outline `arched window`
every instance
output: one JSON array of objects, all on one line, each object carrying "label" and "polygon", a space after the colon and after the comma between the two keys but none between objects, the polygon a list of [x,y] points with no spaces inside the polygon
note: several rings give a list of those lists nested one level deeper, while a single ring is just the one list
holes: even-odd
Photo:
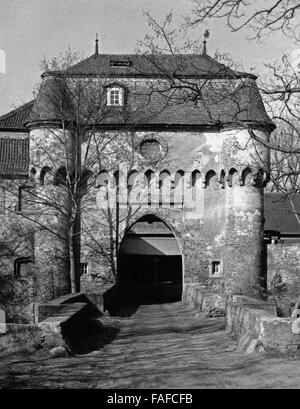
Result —
[{"label": "arched window", "polygon": [[103,170],[101,170],[96,179],[96,186],[94,186],[98,188],[102,187],[106,187],[108,185],[109,179],[109,175],[107,171]]},{"label": "arched window", "polygon": [[36,176],[36,172],[37,173],[35,168],[33,168],[35,167],[31,168],[30,172],[30,176],[29,176],[31,181],[34,181]]},{"label": "arched window", "polygon": [[47,166],[46,166],[44,167],[43,167],[40,173],[40,181],[41,185],[48,184],[50,182],[49,177],[51,173],[51,168]]},{"label": "arched window", "polygon": [[110,106],[123,106],[124,104],[124,92],[123,88],[115,86],[113,87],[109,87],[107,90],[107,105]]},{"label": "arched window", "polygon": [[54,185],[58,186],[66,183],[67,173],[66,168],[63,166],[59,168],[55,174],[54,179]]},{"label": "arched window", "polygon": [[166,170],[165,170],[160,173],[159,178],[159,205],[162,206],[170,205],[171,187],[171,182],[170,173]]},{"label": "arched window", "polygon": [[150,206],[151,205],[152,193],[152,187],[155,182],[155,174],[152,170],[148,169],[144,174],[143,182],[144,194],[144,199],[146,203]]},{"label": "arched window", "polygon": [[258,186],[262,186],[264,182],[264,170],[261,168],[260,168],[253,172],[253,178],[252,185],[257,187]]},{"label": "arched window", "polygon": [[184,207],[183,206],[184,200],[184,171],[180,170],[179,170],[175,173],[174,182],[174,205],[180,208]]},{"label": "arched window", "polygon": [[92,175],[93,174],[91,170],[85,169],[82,173],[79,183],[80,191],[80,193],[82,196],[86,194],[90,185],[90,179]]},{"label": "arched window", "polygon": [[120,195],[120,172],[119,170],[115,170],[117,171],[113,172],[111,180],[111,185],[112,191],[113,189],[115,193],[114,195],[117,201],[120,203],[120,199],[122,196],[122,192]]},{"label": "arched window", "polygon": [[102,207],[108,206],[109,192],[108,194],[109,177],[109,173],[105,170],[101,170],[103,171],[100,171],[96,179],[95,188],[99,189],[97,195],[97,203]]},{"label": "arched window", "polygon": [[248,167],[242,171],[242,184],[247,186],[251,185],[252,181],[252,172],[250,168]]},{"label": "arched window", "polygon": [[152,180],[154,176],[154,172],[150,169],[146,171],[144,175],[145,175],[144,181],[145,183],[145,187],[150,187],[151,183]]},{"label": "arched window", "polygon": [[210,188],[217,188],[217,176],[215,171],[214,170],[210,170],[206,173],[205,182],[205,187]]},{"label": "arched window", "polygon": [[221,170],[220,175],[219,181],[220,185],[220,186],[223,190],[225,187],[225,171],[223,170]]},{"label": "arched window", "polygon": [[239,176],[238,172],[235,168],[231,168],[229,171],[228,176],[228,186],[231,187],[234,185],[238,185],[239,183]]},{"label": "arched window", "polygon": [[128,176],[127,183],[128,191],[130,192],[133,188],[134,186],[137,182],[138,172],[135,170],[132,170]]},{"label": "arched window", "polygon": [[200,171],[196,170],[194,170],[191,175],[191,181],[192,195],[192,199],[194,203],[196,202],[197,194],[198,193],[199,195],[200,184],[201,176]]},{"label": "arched window", "polygon": [[127,180],[128,197],[128,201],[130,204],[134,204],[139,201],[140,197],[139,186],[139,180],[138,176],[139,176],[138,172],[135,170],[134,170],[129,173]]},{"label": "arched window", "polygon": [[113,174],[112,187],[114,188],[118,188],[119,186],[120,177],[120,173],[118,169],[117,172],[116,170]]}]

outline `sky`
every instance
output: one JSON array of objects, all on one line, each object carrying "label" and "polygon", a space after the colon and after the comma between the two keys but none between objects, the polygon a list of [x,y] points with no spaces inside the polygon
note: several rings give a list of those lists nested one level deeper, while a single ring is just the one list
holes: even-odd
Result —
[{"label": "sky", "polygon": [[[142,11],[149,11],[154,18],[161,20],[172,8],[175,19],[175,24],[180,23],[181,16],[190,14],[193,3],[189,0],[1,0],[0,27],[0,115],[32,99],[34,87],[39,83],[41,73],[40,64],[43,57],[52,58],[65,51],[69,46],[85,58],[94,53],[94,46],[95,34],[99,33],[99,53],[121,54],[133,53],[138,40],[142,40],[149,29],[146,18]],[[210,36],[207,43],[208,54],[213,56],[217,50],[223,53],[229,53],[233,59],[242,65],[244,70],[249,71],[253,69],[256,74],[263,73],[263,63],[277,61],[284,52],[300,57],[299,45],[287,40],[281,34],[269,36],[259,43],[247,40],[248,32],[231,33],[225,23],[215,20],[197,28],[196,33],[202,35],[207,27],[210,31]]]}]

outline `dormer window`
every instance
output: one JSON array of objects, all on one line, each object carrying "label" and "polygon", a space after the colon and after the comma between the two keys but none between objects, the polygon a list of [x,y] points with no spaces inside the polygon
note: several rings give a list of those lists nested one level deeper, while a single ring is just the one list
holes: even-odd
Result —
[{"label": "dormer window", "polygon": [[129,60],[110,60],[110,66],[113,67],[130,67],[132,64],[133,63]]},{"label": "dormer window", "polygon": [[107,89],[107,105],[110,106],[123,106],[124,104],[124,93],[123,88],[114,86]]}]

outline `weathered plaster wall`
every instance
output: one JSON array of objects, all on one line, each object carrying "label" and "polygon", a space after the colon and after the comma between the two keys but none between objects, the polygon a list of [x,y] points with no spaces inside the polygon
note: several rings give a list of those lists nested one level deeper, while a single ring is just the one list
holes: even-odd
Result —
[{"label": "weathered plaster wall", "polygon": [[234,186],[231,191],[228,188],[227,203],[227,209],[228,213],[226,223],[224,265],[226,277],[226,286],[228,291],[232,294],[245,294],[255,296],[259,295],[260,287],[264,285],[260,275],[263,267],[262,249],[263,243],[263,226],[262,222],[263,216],[263,191],[260,187],[244,186]]},{"label": "weathered plaster wall", "polygon": [[[226,280],[226,290],[229,294],[234,293],[257,295],[262,284],[260,277],[262,266],[262,244],[263,192],[262,185],[264,174],[258,174],[258,169],[265,169],[265,164],[259,161],[255,153],[257,147],[252,144],[246,131],[228,131],[224,132],[152,132],[151,136],[159,141],[164,145],[168,144],[168,152],[165,158],[154,166],[144,163],[140,156],[132,168],[137,170],[142,178],[144,172],[150,168],[153,172],[152,205],[131,203],[131,209],[122,207],[119,220],[124,219],[119,228],[121,241],[125,228],[146,214],[154,214],[166,221],[173,230],[181,245],[184,262],[184,283],[199,283],[220,292],[224,287],[224,276]],[[174,207],[168,203],[158,205],[159,172],[166,170],[170,173],[170,187],[174,186],[176,172],[180,170],[184,172],[184,187],[191,187],[191,172],[197,170],[200,176],[197,185],[197,202],[192,201],[193,192],[190,188],[184,191],[185,198],[183,207]],[[110,246],[109,239],[109,226],[103,220],[108,214],[104,204],[102,210],[99,209],[99,192],[93,190],[86,199],[87,206],[83,207],[83,217],[98,236],[102,234],[101,241],[106,240],[106,246]],[[212,260],[221,260],[223,264],[223,275],[214,278],[210,273]],[[90,274],[101,274],[99,263],[90,264]],[[83,241],[83,252],[85,261],[90,258],[87,244]],[[120,185],[121,195],[126,197],[126,177]],[[136,139],[140,141],[149,136],[149,133],[137,132]],[[266,162],[268,157],[266,152],[259,148],[261,156]],[[110,216],[115,220],[115,201],[113,204]],[[208,180],[208,171],[214,171],[216,175]],[[138,191],[142,189],[142,183],[138,179],[136,187]],[[249,166],[253,174],[242,172]],[[112,198],[116,193],[112,187]],[[260,134],[260,136],[267,138],[267,135]]]},{"label": "weathered plaster wall", "polygon": [[[257,295],[262,284],[260,277],[262,266],[262,240],[263,194],[262,183],[265,176],[263,171],[268,160],[267,152],[251,140],[246,130],[228,130],[219,132],[192,132],[180,131],[126,132],[110,131],[95,133],[91,139],[88,154],[94,158],[92,182],[82,202],[82,241],[81,262],[88,262],[89,276],[85,285],[90,288],[95,279],[106,278],[113,269],[112,280],[116,274],[116,184],[112,177],[116,170],[120,170],[119,194],[124,199],[119,208],[119,244],[127,227],[144,215],[150,213],[162,218],[170,226],[178,240],[182,250],[184,283],[197,283],[219,292]],[[66,240],[58,238],[51,231],[63,237],[67,236],[67,227],[58,213],[52,208],[46,213],[36,205],[36,219],[49,230],[41,229],[35,234],[35,263],[42,290],[38,290],[43,301],[68,292],[69,251]],[[35,168],[35,178],[38,194],[68,209],[69,203],[61,188],[52,186],[54,170],[73,162],[74,150],[70,131],[43,128],[30,131],[30,143],[31,167]],[[148,138],[156,139],[166,151],[165,157],[155,164],[147,162],[138,149],[139,143]],[[133,170],[138,171],[130,197],[127,190],[127,173]],[[96,177],[99,171],[107,169],[109,175],[108,184],[97,185]],[[148,202],[148,192],[145,196],[145,173],[148,169],[152,171],[150,186],[151,206]],[[160,174],[163,170],[170,174],[164,193],[160,196]],[[39,184],[41,169],[49,165],[51,177],[46,178],[43,185]],[[220,275],[212,275],[212,261],[221,261]],[[177,171],[183,172],[181,194],[176,185]],[[82,160],[86,162],[87,142],[83,141]],[[268,138],[267,134],[257,130],[261,138]],[[183,196],[183,204],[175,200]],[[105,202],[108,187],[109,203]],[[137,149],[132,154],[132,145]],[[169,204],[173,197],[175,204]],[[257,150],[261,159],[257,158]],[[192,178],[192,172],[197,172]],[[146,202],[140,200],[146,197]]]},{"label": "weathered plaster wall", "polygon": [[[71,166],[74,156],[71,131],[52,128],[43,128],[41,129],[33,129],[30,133],[30,163],[31,181],[33,185],[32,193],[29,198],[31,211],[31,216],[34,221],[35,231],[35,240],[34,257],[37,282],[37,296],[39,301],[46,301],[70,292],[70,275],[67,216],[70,209],[69,191],[65,186],[53,186],[55,175],[59,168]],[[43,176],[43,171],[47,166],[47,171]]]},{"label": "weathered plaster wall", "polygon": [[49,166],[54,171],[61,166],[66,166],[67,163],[71,163],[73,158],[72,133],[66,129],[62,130],[62,129],[53,128],[49,127],[39,128],[32,129],[29,134],[30,142],[30,170],[33,166],[37,172],[36,176],[39,177],[39,173],[44,166]]}]

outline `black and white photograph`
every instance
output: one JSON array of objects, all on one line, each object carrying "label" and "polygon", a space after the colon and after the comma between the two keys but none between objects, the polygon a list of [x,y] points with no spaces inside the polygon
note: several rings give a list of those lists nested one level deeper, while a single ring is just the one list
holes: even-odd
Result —
[{"label": "black and white photograph", "polygon": [[0,390],[96,390],[101,392],[101,406],[124,405],[130,408],[157,405],[200,406],[197,390],[300,389],[300,2],[293,0],[0,0]]}]

